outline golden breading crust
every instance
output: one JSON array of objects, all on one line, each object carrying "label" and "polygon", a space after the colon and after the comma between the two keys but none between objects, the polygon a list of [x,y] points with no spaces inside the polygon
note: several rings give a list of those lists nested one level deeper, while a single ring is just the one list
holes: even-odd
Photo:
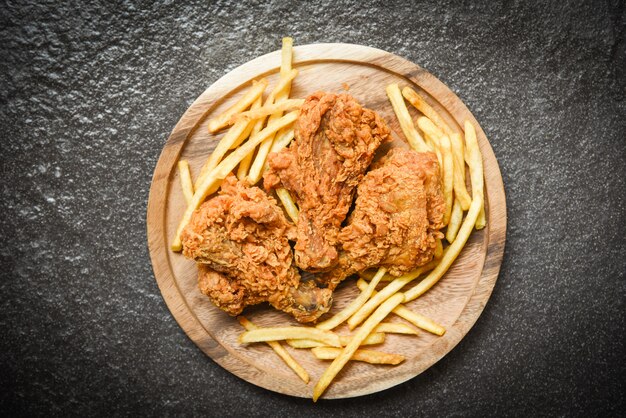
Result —
[{"label": "golden breading crust", "polygon": [[219,194],[202,204],[194,213],[191,220],[182,234],[183,254],[199,263],[199,287],[220,308],[232,315],[240,314],[245,307],[267,301],[278,309],[291,313],[301,322],[313,321],[330,308],[331,294],[328,290],[301,284],[298,271],[293,263],[293,255],[288,240],[295,238],[295,228],[288,221],[275,200],[257,187],[249,187],[231,175],[225,179]]},{"label": "golden breading crust", "polygon": [[443,217],[445,207],[437,158],[434,153],[419,153],[408,149],[394,148],[386,156],[376,163],[366,175],[358,187],[355,209],[351,214],[347,226],[340,231],[339,238],[343,249],[338,267],[333,271],[319,277],[328,287],[333,288],[348,275],[375,266],[386,267],[391,275],[399,276],[429,262],[433,257],[437,239],[444,236],[439,230],[443,227]]},{"label": "golden breading crust", "polygon": [[269,168],[264,177],[264,185],[267,190],[281,186],[292,192],[300,210],[297,228],[297,242],[295,248],[295,257],[298,267],[308,271],[323,271],[331,269],[337,262],[338,232],[350,208],[355,191],[380,144],[391,139],[389,130],[384,121],[376,112],[364,108],[349,95],[318,92],[308,96],[300,111],[295,130],[295,140],[289,148],[268,157]]}]

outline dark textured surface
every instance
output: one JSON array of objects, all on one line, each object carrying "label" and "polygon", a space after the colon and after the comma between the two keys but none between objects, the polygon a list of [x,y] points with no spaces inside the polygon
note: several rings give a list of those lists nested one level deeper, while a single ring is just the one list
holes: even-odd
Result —
[{"label": "dark textured surface", "polygon": [[[324,1],[317,5],[284,1],[244,3],[121,2],[37,4],[10,0],[0,6],[1,237],[0,326],[0,409],[24,415],[201,415],[265,416],[326,415],[615,415],[625,408],[626,190],[626,74],[625,16],[624,1],[560,1],[553,5],[512,1],[489,5],[443,1],[401,3]],[[507,192],[509,228],[502,271],[489,304],[473,330],[447,357],[419,377],[386,392],[352,400],[312,402],[278,395],[250,385],[229,374],[200,352],[176,324],[160,295],[151,270],[145,239],[145,213],[152,172],[167,136],[188,105],[219,76],[250,59],[279,48],[281,35],[292,35],[297,43],[349,42],[382,48],[417,62],[450,86],[468,105],[488,135],[499,160]]]}]

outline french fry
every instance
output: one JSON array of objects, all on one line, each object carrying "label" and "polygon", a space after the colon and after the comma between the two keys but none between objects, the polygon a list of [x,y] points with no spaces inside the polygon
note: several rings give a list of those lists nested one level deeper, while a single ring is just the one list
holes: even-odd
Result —
[{"label": "french fry", "polygon": [[443,253],[443,246],[441,240],[442,239],[436,239],[436,245],[435,249],[434,256],[435,259],[439,259],[442,257]]},{"label": "french fry", "polygon": [[[295,348],[309,348],[325,346],[327,345],[316,340],[304,339],[294,339],[292,340],[285,340],[289,345]],[[380,344],[384,343],[385,339],[385,334],[377,332],[369,335],[367,337],[360,345],[373,345]],[[340,335],[340,342],[343,347],[348,344],[350,340],[351,336],[347,335]]]},{"label": "french fry", "polygon": [[441,148],[438,141],[435,140],[431,135],[425,134],[425,141],[427,145],[436,155],[439,167],[440,176],[443,180],[444,174],[443,158],[442,155]]},{"label": "french fry", "polygon": [[245,140],[249,138],[252,132],[252,130],[257,121],[255,120],[249,120],[243,135],[240,135],[235,141],[229,148],[231,150],[235,149],[241,145]]},{"label": "french fry", "polygon": [[[260,145],[249,171],[248,178],[249,183],[253,185],[259,182],[263,174],[265,166],[267,156],[269,153],[273,144],[274,138],[270,138],[269,140]],[[274,119],[271,116],[270,121]]]},{"label": "french fry", "polygon": [[187,204],[190,203],[193,197],[193,186],[191,178],[190,173],[189,165],[187,160],[180,160],[178,163],[180,177],[182,189]]},{"label": "french fry", "polygon": [[282,37],[281,60],[281,65],[280,72],[281,76],[285,76],[291,69],[293,57],[293,38],[289,37]]},{"label": "french fry", "polygon": [[303,349],[307,349],[315,347],[327,346],[323,343],[315,340],[307,339],[289,339],[285,341],[288,345],[294,348]]},{"label": "french fry", "polygon": [[440,167],[440,172],[443,179],[445,177],[445,173],[444,166],[442,145],[441,142],[444,134],[431,120],[426,117],[422,116],[417,119],[418,126],[424,133],[427,140],[431,141],[433,145],[430,147],[434,148],[434,152],[436,153]]},{"label": "french fry", "polygon": [[423,131],[425,135],[430,136],[434,140],[437,145],[439,145],[441,138],[445,135],[443,131],[436,126],[430,119],[424,116],[422,116],[417,118],[417,124],[419,128]]},{"label": "french fry", "polygon": [[299,211],[288,190],[284,188],[276,188],[276,193],[284,207],[287,213],[293,222],[297,224],[298,220],[298,215]]},{"label": "french fry", "polygon": [[482,197],[481,204],[481,208],[476,223],[476,229],[482,229],[486,224],[484,202],[484,185],[482,159],[480,152],[475,129],[472,123],[465,121],[465,128],[466,146],[468,153],[468,164],[470,168],[470,176],[472,187],[472,193],[474,194],[479,192]]},{"label": "french fry", "polygon": [[[248,180],[250,184],[256,184],[262,177],[265,166],[266,159],[272,147],[275,138],[273,138],[260,145],[250,169]],[[291,66],[293,57],[292,48],[293,39],[287,37],[283,39],[283,44],[281,52],[281,78],[286,77],[288,73],[292,71]],[[283,91],[276,96],[276,102],[278,103],[288,99],[290,91],[290,83]],[[282,112],[278,111],[270,116],[268,124],[281,116]]]},{"label": "french fry", "polygon": [[467,190],[465,182],[465,169],[464,148],[463,141],[458,133],[453,133],[450,137],[454,159],[454,188],[455,198],[459,200],[463,211],[468,210],[471,203],[471,198]]},{"label": "french fry", "polygon": [[431,151],[415,128],[399,88],[397,84],[391,84],[386,87],[387,95],[392,105],[392,107],[399,121],[402,130],[408,142],[413,149],[419,152]]},{"label": "french fry", "polygon": [[[285,349],[279,342],[275,341],[268,341],[267,343],[276,353],[304,382],[308,384],[310,380],[309,374],[306,371]],[[253,330],[258,329],[258,327],[246,318],[242,316],[238,317],[239,322],[245,329],[250,331]]]},{"label": "french fry", "polygon": [[244,332],[239,337],[239,342],[243,344],[258,342],[262,342],[283,340],[304,339],[320,341],[326,345],[337,347],[341,347],[340,339],[338,335],[330,331],[326,331],[311,327],[278,327],[274,328],[261,328],[254,330]]},{"label": "french fry", "polygon": [[361,343],[372,331],[376,326],[386,318],[389,313],[403,301],[404,296],[401,292],[392,296],[381,305],[374,312],[365,322],[354,335],[348,344],[341,351],[328,368],[324,372],[314,387],[313,396],[314,403],[321,396],[336,376],[351,358],[359,347]]},{"label": "french fry", "polygon": [[[282,40],[281,57],[280,76],[281,80],[285,80],[285,87],[279,91],[279,93],[276,97],[277,102],[288,99],[291,91],[291,83],[298,73],[298,70],[292,69],[293,53],[293,39],[290,37],[283,37]],[[282,115],[278,114],[274,117],[279,117]]]},{"label": "french fry", "polygon": [[467,156],[467,164],[470,169],[470,179],[472,183],[472,195],[482,195],[484,191],[483,190],[484,183],[483,176],[483,161],[478,144],[478,140],[476,137],[476,130],[471,122],[466,120],[465,123],[465,149]]},{"label": "french fry", "polygon": [[253,159],[255,154],[255,150],[253,148],[252,152],[245,156],[240,163],[237,170],[237,177],[240,181],[244,181],[247,177],[248,171]]},{"label": "french fry", "polygon": [[[386,269],[381,267],[371,281],[366,289],[355,299],[341,311],[329,319],[318,324],[316,327],[320,329],[329,330],[333,329],[348,319],[364,305],[370,297],[383,276],[385,275]],[[351,327],[352,330],[355,327]]]},{"label": "french fry", "polygon": [[[377,271],[371,270],[364,270],[366,271],[359,272],[359,276],[369,282],[375,275]],[[437,263],[432,262],[418,268],[423,269],[422,274],[433,269]],[[389,274],[385,274],[381,279],[380,282],[390,282],[398,278]]]},{"label": "french fry", "polygon": [[269,153],[273,144],[273,140],[276,138],[272,138],[264,143],[258,149],[250,169],[248,176],[248,180],[251,185],[258,183],[262,177],[263,173],[266,168],[266,160]]},{"label": "french fry", "polygon": [[440,136],[433,135],[432,133],[427,133],[425,132],[424,134],[426,138],[428,138],[432,143],[436,152],[438,149],[441,153],[441,138],[444,135]]},{"label": "french fry", "polygon": [[406,100],[410,103],[425,116],[431,120],[435,123],[436,126],[446,134],[450,136],[454,133],[450,127],[436,111],[417,93],[408,86],[402,89],[402,94]]},{"label": "french fry", "polygon": [[[369,269],[371,270],[367,270],[360,272],[359,271],[359,276],[368,282],[371,281],[378,271],[379,270],[375,270]],[[395,280],[396,277],[393,276],[389,274],[385,274],[380,280],[380,282],[389,282]]]},{"label": "french fry", "polygon": [[238,121],[245,120],[249,121],[263,118],[276,113],[300,108],[304,102],[304,99],[290,99],[270,104],[266,104],[260,108],[243,112],[233,117],[234,123]]},{"label": "french fry", "polygon": [[[350,329],[352,330],[362,322],[382,303],[401,289],[407,284],[418,277],[429,268],[423,266],[411,272],[405,274],[397,278],[391,282],[363,305],[349,318],[347,322]],[[428,264],[435,263],[434,261]]]},{"label": "french fry", "polygon": [[[247,131],[243,135],[239,137],[237,141],[233,143],[230,147],[231,150],[238,147],[247,139],[252,135],[258,133],[263,127],[264,121],[257,119],[248,124]],[[253,110],[260,108],[262,105],[262,96],[259,97],[252,105],[250,109]]]},{"label": "french fry", "polygon": [[[433,334],[441,336],[445,333],[445,328],[444,328],[431,319],[427,317],[412,311],[403,305],[398,305],[392,312],[402,318],[411,323],[417,327]],[[357,282],[358,289],[362,290],[366,288],[367,284],[364,280],[360,279]]]},{"label": "french fry", "polygon": [[440,169],[440,174],[443,179],[444,173],[443,156],[439,147],[436,147],[435,149],[435,153],[437,157]]},{"label": "french fry", "polygon": [[433,140],[431,136],[427,135],[426,136],[427,140],[427,144],[432,148],[434,153],[436,154],[440,170],[440,175],[443,179],[444,173],[443,158],[440,147]]},{"label": "french fry", "polygon": [[484,201],[478,216],[477,219],[475,227],[478,230],[483,229],[486,225],[486,218]]},{"label": "french fry", "polygon": [[[349,360],[366,362],[372,364],[378,364],[395,365],[399,364],[405,360],[404,356],[397,354],[392,354],[371,350],[357,349]],[[315,357],[322,360],[332,360],[337,358],[341,354],[341,349],[330,347],[316,347],[311,350]]]},{"label": "french fry", "polygon": [[448,225],[450,218],[452,209],[453,199],[454,173],[454,163],[451,145],[448,136],[444,135],[440,140],[443,163],[443,190],[446,206],[443,219],[444,225]]},{"label": "french fry", "polygon": [[394,313],[411,323],[417,327],[431,333],[436,335],[441,336],[446,332],[445,328],[426,316],[416,313],[406,307],[407,306],[402,305],[396,308],[397,312],[394,309]]},{"label": "french fry", "polygon": [[463,213],[462,206],[459,199],[455,195],[455,199],[453,205],[449,224],[448,224],[446,232],[446,239],[450,244],[453,243],[463,220]]},{"label": "french fry", "polygon": [[249,138],[249,140],[243,145],[233,152],[218,165],[215,170],[220,175],[217,177],[223,179],[238,163],[245,154],[244,153],[254,149],[255,146],[268,140],[278,131],[294,123],[298,115],[298,111],[293,111],[278,119],[272,122],[267,124],[267,126],[254,136]]},{"label": "french fry", "polygon": [[210,120],[208,124],[209,132],[214,133],[227,125],[232,116],[245,110],[260,96],[261,96],[268,84],[267,79],[262,79],[257,82],[253,82],[252,86],[243,97],[223,113]]},{"label": "french fry", "polygon": [[288,98],[290,94],[291,90],[291,82],[299,72],[293,73],[292,65],[293,57],[293,38],[289,37],[282,37],[281,59],[280,74],[281,79],[289,79],[291,73],[293,76],[286,84],[285,88],[281,90],[279,95],[277,97],[278,100],[283,100]]},{"label": "french fry", "polygon": [[411,289],[405,292],[405,302],[411,301],[420,296],[432,287],[447,271],[460,253],[468,239],[475,225],[482,206],[484,205],[483,186],[483,168],[482,157],[476,139],[473,125],[469,122],[465,122],[467,148],[466,152],[470,169],[470,173],[473,197],[469,210],[453,243],[448,248],[437,267],[425,278],[421,282]]},{"label": "french fry", "polygon": [[[268,97],[267,103],[273,102],[276,95],[278,94],[282,94],[290,89],[290,85],[289,84],[298,73],[295,69],[287,72],[288,76],[280,79],[278,84]],[[237,173],[238,180],[244,180],[247,176],[255,154],[255,150],[254,150],[248,154],[240,164]],[[262,129],[265,122],[266,117],[262,117],[257,119],[251,131],[251,136],[258,132]],[[261,97],[259,97],[251,109],[253,110],[261,107]],[[258,102],[258,106],[254,105]]]},{"label": "french fry", "polygon": [[273,103],[278,99],[284,99],[288,97],[290,92],[291,87],[291,83],[300,72],[296,69],[292,69],[290,68],[284,71],[281,68],[280,77],[276,85],[268,97],[265,104],[269,105]]},{"label": "french fry", "polygon": [[[273,104],[274,97],[282,94],[289,84],[281,80],[274,88],[270,94],[264,106],[245,112],[239,113],[232,116],[229,122],[234,124],[218,144],[203,168],[196,183],[196,187],[203,178],[218,164],[220,159],[224,156],[228,149],[232,149],[239,145],[250,135],[253,128],[258,124],[260,119],[264,119],[268,114],[264,112],[273,106],[282,106],[282,104]],[[289,72],[287,77],[290,82],[297,73],[297,69]],[[286,102],[285,108],[293,107],[294,102]],[[283,115],[281,111],[279,117]],[[247,115],[244,117],[239,117],[242,115]],[[263,124],[263,120],[260,123]]]},{"label": "french fry", "polygon": [[429,143],[433,144],[434,153],[437,155],[437,161],[439,164],[439,173],[442,179],[445,175],[443,168],[443,155],[441,152],[441,147],[437,146],[434,141],[431,141],[432,137],[428,135],[426,135],[426,139],[431,140]]},{"label": "french fry", "polygon": [[[430,148],[431,152],[438,152],[439,148],[438,146],[432,139],[429,135],[425,135],[424,138],[426,145]],[[440,155],[439,158],[440,160]]]},{"label": "french fry", "polygon": [[[361,345],[374,345],[381,344],[385,342],[386,334],[379,332],[373,332],[367,336],[361,343]],[[352,336],[348,335],[340,335],[340,341],[342,346],[346,346],[351,340]]]},{"label": "french fry", "polygon": [[294,137],[294,129],[290,129],[284,132],[279,132],[272,145],[270,152],[278,152],[284,148],[288,146]]},{"label": "french fry", "polygon": [[404,334],[415,335],[419,335],[418,330],[410,326],[403,323],[397,323],[383,322],[378,325],[374,330],[374,332],[387,333]]},{"label": "french fry", "polygon": [[[254,156],[254,150],[247,155],[239,164],[237,171],[237,176],[240,181],[243,181],[246,177],[251,163]],[[257,119],[254,124],[250,133],[250,137],[255,135],[262,130],[265,123],[265,118]],[[262,96],[259,97],[253,104],[251,108],[253,109],[258,108],[262,106]]]},{"label": "french fry", "polygon": [[196,190],[198,187],[206,177],[219,163],[222,158],[234,144],[242,142],[249,135],[254,124],[254,121],[242,120],[233,125],[219,142],[214,150],[211,154],[202,168],[195,184]]},{"label": "french fry", "polygon": [[294,111],[287,114],[266,127],[233,152],[227,157],[213,170],[207,175],[200,186],[196,187],[192,201],[188,206],[179,224],[173,241],[171,247],[173,251],[178,251],[182,250],[181,233],[190,220],[194,210],[197,209],[207,196],[215,192],[218,188],[221,180],[225,178],[244,157],[252,151],[260,143],[264,141],[281,129],[295,122],[298,112]]}]

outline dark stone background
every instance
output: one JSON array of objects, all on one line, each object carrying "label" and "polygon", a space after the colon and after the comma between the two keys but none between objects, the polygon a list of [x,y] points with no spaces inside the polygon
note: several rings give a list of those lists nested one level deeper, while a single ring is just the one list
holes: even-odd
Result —
[{"label": "dark stone background", "polygon": [[[0,13],[1,238],[0,257],[0,409],[18,415],[142,415],[296,416],[301,414],[351,416],[617,415],[625,409],[626,133],[626,15],[623,1],[486,2],[479,6],[470,1],[389,2],[325,1],[318,4],[288,1],[254,2],[41,2],[3,1]],[[378,47],[412,60],[436,75],[464,100],[488,135],[500,163],[507,194],[509,223],[506,251],[499,280],[483,315],[461,344],[427,372],[396,388],[361,398],[317,403],[271,393],[238,379],[211,361],[187,338],[168,311],[153,276],[146,246],[145,213],[152,173],[164,142],[182,113],[200,93],[224,73],[253,58],[279,48],[281,36],[292,35],[297,43],[346,42]]]}]

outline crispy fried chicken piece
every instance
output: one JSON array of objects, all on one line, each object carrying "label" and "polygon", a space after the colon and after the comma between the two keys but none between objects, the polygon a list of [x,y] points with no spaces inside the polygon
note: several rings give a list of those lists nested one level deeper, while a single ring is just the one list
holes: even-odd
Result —
[{"label": "crispy fried chicken piece", "polygon": [[437,239],[442,238],[443,217],[445,207],[437,158],[434,153],[419,153],[408,149],[395,148],[373,166],[358,187],[355,209],[351,214],[347,226],[342,229],[339,236],[343,249],[338,267],[332,271],[318,276],[318,281],[332,289],[347,276],[374,266],[386,267],[390,275],[399,276],[429,262],[433,257]]},{"label": "crispy fried chicken piece", "polygon": [[330,290],[318,288],[312,280],[302,282],[297,268],[293,264],[293,255],[288,240],[295,238],[295,228],[287,220],[275,200],[257,187],[248,187],[231,175],[224,180],[219,195],[205,202],[195,211],[191,220],[182,233],[183,254],[199,263],[199,289],[212,300],[214,304],[231,315],[237,315],[247,306],[267,301],[277,309],[290,313],[300,322],[312,322],[329,310],[332,300]]},{"label": "crispy fried chicken piece", "polygon": [[297,227],[297,242],[295,248],[296,265],[307,271],[327,271],[337,263],[338,254],[336,246],[338,242],[337,235],[351,205],[355,189],[381,143],[391,139],[389,130],[384,121],[376,112],[362,107],[349,95],[318,92],[309,96],[301,108],[295,129],[295,140],[288,149],[269,155],[269,168],[264,177],[264,185],[267,190],[281,186],[292,192],[300,209]]}]

